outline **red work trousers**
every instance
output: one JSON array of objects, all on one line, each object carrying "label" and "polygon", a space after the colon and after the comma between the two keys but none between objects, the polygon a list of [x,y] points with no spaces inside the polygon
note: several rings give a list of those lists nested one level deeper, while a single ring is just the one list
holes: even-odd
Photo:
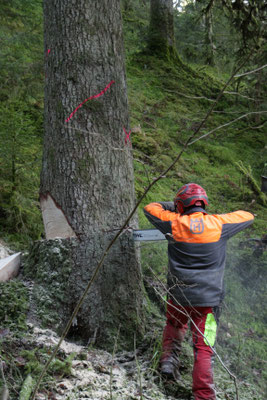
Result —
[{"label": "red work trousers", "polygon": [[216,400],[216,396],[214,388],[213,378],[212,361],[213,351],[210,346],[205,343],[203,337],[200,333],[204,334],[205,330],[205,325],[208,314],[213,312],[212,307],[191,307],[175,306],[173,302],[170,300],[167,306],[167,319],[163,334],[163,351],[161,361],[166,361],[171,355],[173,351],[179,352],[181,348],[181,344],[184,338],[187,328],[187,324],[189,317],[192,319],[191,328],[193,341],[194,359],[194,364],[192,376],[193,378],[193,386],[192,388],[195,400]]}]

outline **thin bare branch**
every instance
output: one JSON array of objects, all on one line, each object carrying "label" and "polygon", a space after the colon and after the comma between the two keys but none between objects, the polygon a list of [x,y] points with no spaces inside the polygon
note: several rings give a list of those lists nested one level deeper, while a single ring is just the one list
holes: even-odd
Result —
[{"label": "thin bare branch", "polygon": [[242,111],[213,111],[213,113],[230,114],[242,114]]},{"label": "thin bare branch", "polygon": [[245,95],[243,95],[237,92],[233,92],[225,91],[225,94],[235,95],[240,97],[245,98],[249,100],[256,101],[256,99],[249,97]]},{"label": "thin bare branch", "polygon": [[264,65],[254,70],[246,72],[242,74],[235,75],[234,78],[238,78],[244,76],[257,72],[260,70],[261,70],[267,67],[267,64]]},{"label": "thin bare branch", "polygon": [[210,135],[216,131],[232,124],[237,121],[246,117],[253,114],[262,114],[267,113],[267,111],[261,111],[257,112],[253,112],[247,113],[227,123],[215,128],[212,130],[203,135],[189,143],[188,146],[189,146],[202,139]]},{"label": "thin bare branch", "polygon": [[7,384],[4,373],[3,367],[3,363],[1,357],[0,360],[0,369],[1,379],[3,380],[5,387]]},{"label": "thin bare branch", "polygon": [[8,400],[9,398],[9,391],[7,385],[6,379],[4,374],[3,365],[2,359],[0,357],[0,375],[3,382],[3,384],[2,389],[0,395],[0,400]]},{"label": "thin bare branch", "polygon": [[164,88],[165,93],[166,92],[178,94],[183,97],[191,99],[204,99],[211,102],[215,102],[216,101],[215,99],[211,99],[204,96],[190,96],[178,91],[174,90],[172,90]]}]

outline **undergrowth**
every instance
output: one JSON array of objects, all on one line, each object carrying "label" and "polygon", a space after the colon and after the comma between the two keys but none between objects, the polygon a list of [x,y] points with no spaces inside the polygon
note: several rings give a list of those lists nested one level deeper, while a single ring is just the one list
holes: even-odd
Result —
[{"label": "undergrowth", "polygon": [[1,329],[2,331],[9,330],[13,331],[16,334],[20,334],[27,329],[26,324],[26,317],[28,309],[28,291],[22,282],[16,280],[12,280],[8,282],[0,282],[0,313]]},{"label": "undergrowth", "polygon": [[[137,198],[141,195],[148,183],[165,170],[203,119],[223,84],[216,77],[204,72],[198,73],[191,68],[185,68],[150,57],[140,56],[132,58],[128,65],[128,88],[131,118],[133,150]],[[247,117],[218,130],[211,135],[198,141],[186,150],[179,162],[167,176],[151,189],[143,204],[157,200],[172,200],[180,185],[192,181],[204,186],[210,199],[209,213],[220,213],[243,209],[255,213],[257,217],[251,231],[261,235],[265,233],[265,210],[261,203],[258,193],[253,190],[246,176],[241,172],[236,163],[240,161],[252,171],[253,177],[259,184],[266,156],[265,140],[262,129],[252,129],[254,122],[252,117]],[[226,93],[218,104],[215,110],[198,136],[202,136],[248,112],[248,103],[241,98],[237,99]],[[139,214],[142,227],[147,224],[144,220],[141,209]]]}]

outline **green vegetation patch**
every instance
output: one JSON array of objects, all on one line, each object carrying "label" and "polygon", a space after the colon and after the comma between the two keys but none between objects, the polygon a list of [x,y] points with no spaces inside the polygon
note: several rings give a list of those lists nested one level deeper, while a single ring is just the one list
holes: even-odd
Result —
[{"label": "green vegetation patch", "polygon": [[28,290],[25,285],[21,282],[16,280],[11,280],[11,281],[0,283],[0,314],[1,328],[7,328],[17,333],[26,330],[26,318],[28,309],[28,305],[29,295]]}]

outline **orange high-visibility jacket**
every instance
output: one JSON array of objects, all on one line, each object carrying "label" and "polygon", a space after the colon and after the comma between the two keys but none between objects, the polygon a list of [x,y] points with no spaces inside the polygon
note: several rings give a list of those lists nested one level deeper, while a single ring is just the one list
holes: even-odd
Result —
[{"label": "orange high-visibility jacket", "polygon": [[168,283],[169,291],[173,300],[180,304],[190,306],[216,306],[220,304],[224,294],[223,282],[226,253],[226,244],[228,239],[251,224],[253,221],[254,217],[251,213],[243,211],[238,211],[225,214],[219,214],[211,215],[207,214],[205,210],[200,207],[193,207],[183,214],[175,213],[173,202],[161,202],[159,203],[151,203],[144,208],[145,215],[152,224],[169,238],[168,249],[169,264]]}]

